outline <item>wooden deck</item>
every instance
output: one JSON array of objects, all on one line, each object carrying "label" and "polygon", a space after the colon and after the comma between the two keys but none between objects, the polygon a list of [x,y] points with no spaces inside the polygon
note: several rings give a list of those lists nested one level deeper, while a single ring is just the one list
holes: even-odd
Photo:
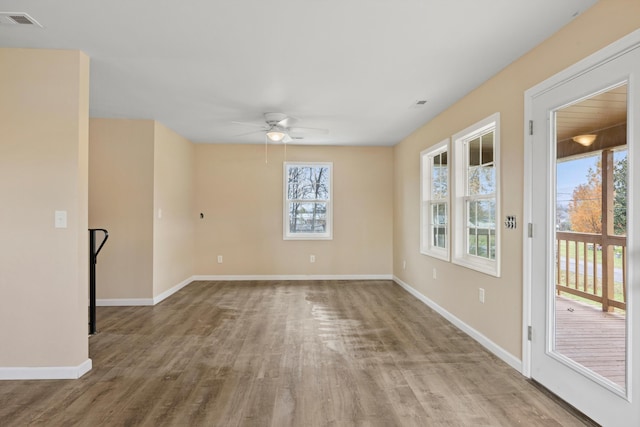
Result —
[{"label": "wooden deck", "polygon": [[605,312],[598,308],[560,296],[556,298],[556,347],[557,351],[619,385],[625,388],[625,352],[626,320],[624,315]]}]

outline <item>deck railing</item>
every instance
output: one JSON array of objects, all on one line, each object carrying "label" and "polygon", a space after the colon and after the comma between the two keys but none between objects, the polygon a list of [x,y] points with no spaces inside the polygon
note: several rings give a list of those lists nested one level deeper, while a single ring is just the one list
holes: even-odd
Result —
[{"label": "deck railing", "polygon": [[569,232],[556,232],[556,287],[558,294],[565,293],[580,297],[601,304],[603,311],[611,311],[615,308],[626,310],[626,236],[604,236],[600,234],[596,234]]}]

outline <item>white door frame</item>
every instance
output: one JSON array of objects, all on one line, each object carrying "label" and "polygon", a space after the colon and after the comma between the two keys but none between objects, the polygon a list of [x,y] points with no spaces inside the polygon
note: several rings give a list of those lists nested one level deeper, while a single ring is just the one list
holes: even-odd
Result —
[{"label": "white door frame", "polygon": [[[534,98],[588,72],[593,69],[603,64],[623,55],[640,44],[640,29],[639,29],[582,60],[531,88],[525,91],[524,108],[524,199],[523,206],[524,224],[528,224],[523,228],[523,311],[522,334],[523,339],[522,346],[522,375],[531,378],[531,342],[528,338],[531,321],[531,288],[532,246],[529,236],[530,229],[528,225],[532,222],[532,201],[533,167],[532,163],[533,137],[530,131],[530,123]],[[534,233],[540,230],[530,230]]]},{"label": "white door frame", "polygon": [[[632,187],[628,204],[629,214],[634,218],[628,225],[628,254],[627,335],[627,380],[623,395],[603,384],[597,385],[560,367],[563,364],[547,363],[547,356],[540,356],[541,342],[547,341],[547,329],[540,326],[541,307],[537,306],[540,302],[540,288],[534,293],[532,279],[539,273],[533,271],[534,261],[539,260],[541,239],[549,239],[548,233],[553,233],[553,221],[548,225],[549,218],[541,220],[541,206],[534,207],[532,202],[537,196],[533,194],[534,178],[540,179],[540,170],[532,163],[535,155],[540,162],[541,149],[548,150],[548,145],[535,146],[532,144],[547,144],[550,137],[547,120],[541,119],[550,99],[563,93],[564,98],[572,90],[597,82],[605,84],[608,74],[629,71],[627,83],[629,88],[627,133],[630,137],[628,182],[637,183],[639,156],[640,130],[637,115],[640,110],[640,81],[637,58],[640,51],[640,29],[632,33],[530,89],[525,91],[524,184],[524,221],[527,225],[524,230],[523,243],[523,276],[522,373],[531,379],[532,373],[563,397],[599,422],[618,424],[629,422],[634,425],[640,422],[639,398],[640,378],[630,372],[638,366],[630,362],[640,351],[638,331],[633,324],[638,313],[635,302],[640,299],[635,277],[640,263],[638,238],[640,187]],[[531,328],[532,322],[539,330],[533,329],[533,342],[538,342],[534,348],[531,344]],[[620,412],[612,418],[605,406]],[[535,221],[546,228],[536,230]],[[607,389],[617,395],[621,400],[608,393]],[[606,402],[603,407],[596,405],[600,401]],[[532,365],[534,355],[537,364]],[[537,122],[530,121],[535,115]],[[549,286],[548,277],[544,283]],[[549,302],[545,302],[547,311]]]}]

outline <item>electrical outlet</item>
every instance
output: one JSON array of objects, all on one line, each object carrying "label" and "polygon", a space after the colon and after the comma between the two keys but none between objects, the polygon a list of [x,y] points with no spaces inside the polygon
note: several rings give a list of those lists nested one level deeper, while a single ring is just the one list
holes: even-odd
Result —
[{"label": "electrical outlet", "polygon": [[217,261],[219,264],[223,263],[223,257],[222,255],[218,255],[217,257]]},{"label": "electrical outlet", "polygon": [[479,292],[478,294],[480,303],[484,303],[485,301],[485,290],[483,288],[479,288]]},{"label": "electrical outlet", "polygon": [[315,263],[316,260],[315,255],[310,255],[310,263]]},{"label": "electrical outlet", "polygon": [[436,268],[433,268],[433,273],[432,271],[433,279],[437,279],[437,272]]},{"label": "electrical outlet", "polygon": [[402,267],[404,271],[406,268],[406,260],[403,260],[403,267]]}]

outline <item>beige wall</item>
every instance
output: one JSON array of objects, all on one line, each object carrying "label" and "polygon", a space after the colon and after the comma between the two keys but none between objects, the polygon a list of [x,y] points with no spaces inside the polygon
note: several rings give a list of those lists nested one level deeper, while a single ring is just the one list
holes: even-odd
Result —
[{"label": "beige wall", "polygon": [[[0,206],[0,367],[76,367],[88,360],[87,321],[88,268],[87,199],[87,134],[89,87],[89,58],[77,51],[18,49],[0,49]],[[54,229],[54,213],[57,209],[67,211],[68,228]]]},{"label": "beige wall", "polygon": [[[282,232],[283,222],[283,163],[285,155],[282,145],[269,147],[267,165],[264,145],[218,145],[198,144],[196,148],[196,212],[205,214],[204,219],[196,219],[196,273],[202,275],[391,275],[393,211],[392,210],[393,152],[391,147],[322,147],[288,146],[285,157],[289,161],[333,161],[334,222],[333,241],[284,241]],[[218,264],[216,260],[217,255],[223,255],[223,264]],[[314,264],[308,261],[311,254],[317,256]]]},{"label": "beige wall", "polygon": [[[153,296],[157,296],[188,279],[194,274],[194,255],[195,243],[194,229],[195,223],[194,202],[195,188],[194,184],[195,150],[194,144],[159,123],[155,121],[154,168],[154,203],[153,244]],[[157,217],[160,209],[163,217]]]},{"label": "beige wall", "polygon": [[[194,221],[193,203],[194,193],[194,145],[161,124],[152,120],[90,119],[90,177],[89,220],[92,228],[106,228],[111,236],[99,255],[97,267],[97,299],[151,299],[193,276],[194,237],[193,233]],[[162,210],[162,218],[157,214]]]},{"label": "beige wall", "polygon": [[[524,113],[524,91],[583,58],[640,27],[640,2],[633,0],[602,0],[549,39],[508,67],[411,135],[395,147],[394,272],[398,277],[515,356],[521,358],[522,292],[522,237]],[[501,113],[501,164],[502,216],[515,214],[520,221],[518,230],[502,230],[502,276],[496,278],[419,254],[419,152],[433,145],[495,112]],[[478,287],[486,289],[486,303],[480,305],[478,298]],[[437,280],[432,279],[433,267],[438,271]],[[403,260],[408,261],[406,270],[401,269]]]},{"label": "beige wall", "polygon": [[91,228],[103,228],[109,231],[109,238],[99,255],[96,269],[97,299],[153,298],[153,265],[154,129],[154,122],[149,120],[100,119],[90,119],[89,140],[89,223]]}]

